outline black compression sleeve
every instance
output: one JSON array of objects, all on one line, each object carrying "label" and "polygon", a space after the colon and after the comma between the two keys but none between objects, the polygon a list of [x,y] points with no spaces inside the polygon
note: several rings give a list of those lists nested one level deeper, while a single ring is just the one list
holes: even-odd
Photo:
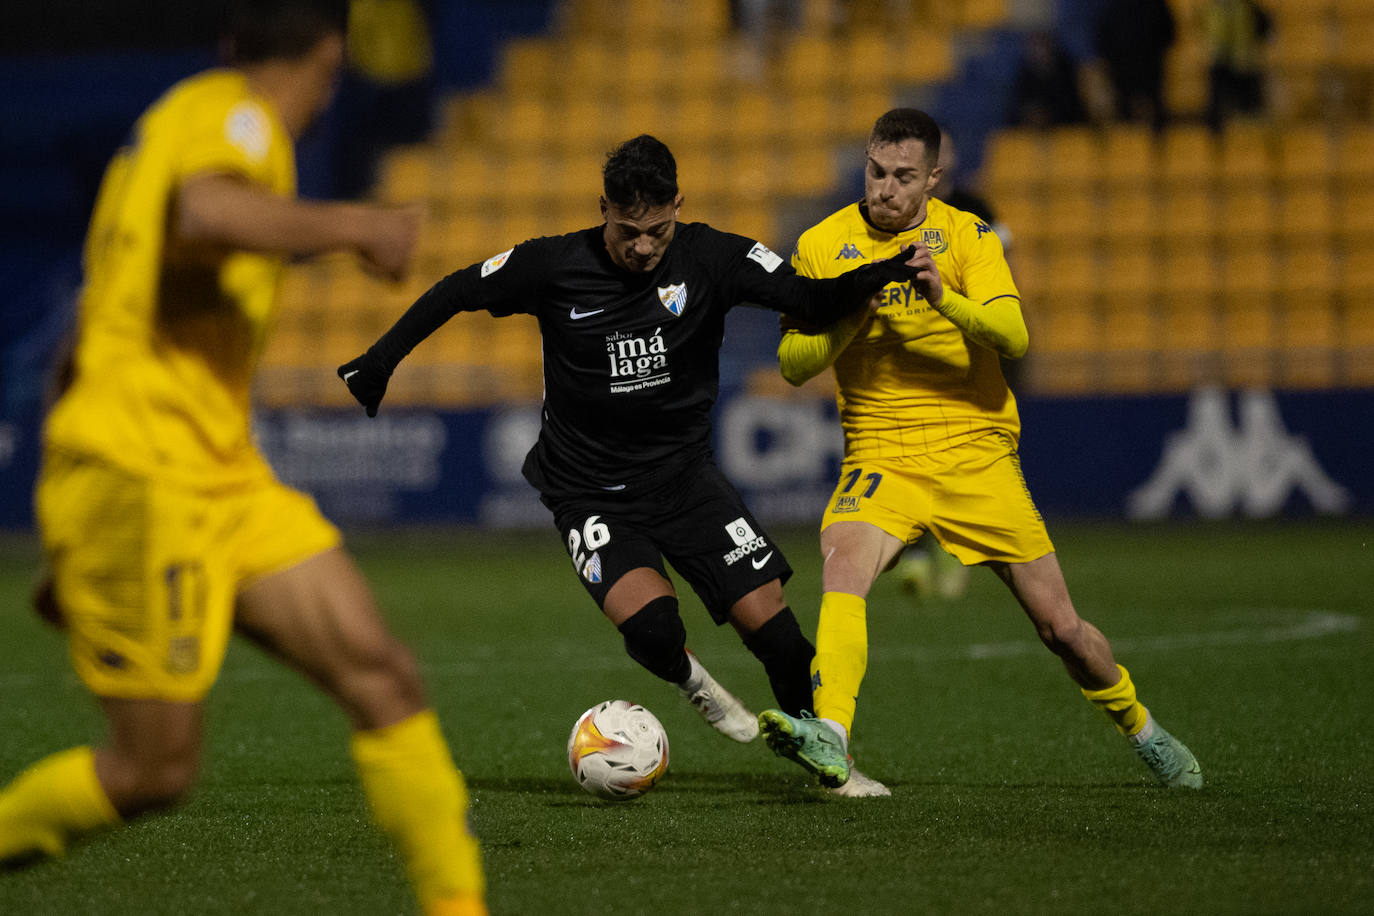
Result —
[{"label": "black compression sleeve", "polygon": [[445,277],[420,296],[394,324],[369,350],[381,361],[389,375],[411,350],[434,332],[459,310],[460,300],[456,293],[461,271]]}]

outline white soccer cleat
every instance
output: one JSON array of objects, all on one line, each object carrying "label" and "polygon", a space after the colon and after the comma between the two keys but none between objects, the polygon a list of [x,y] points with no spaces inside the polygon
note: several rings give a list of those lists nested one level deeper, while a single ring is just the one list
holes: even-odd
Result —
[{"label": "white soccer cleat", "polygon": [[852,798],[879,797],[890,797],[892,793],[890,789],[880,782],[868,776],[855,768],[852,755],[848,759],[850,769],[848,781],[838,787],[827,790],[832,794],[843,797]]},{"label": "white soccer cleat", "polygon": [[696,684],[695,689],[680,685],[678,689],[681,696],[689,702],[713,728],[737,742],[748,743],[755,739],[759,733],[757,718],[742,702],[717,682],[704,667],[692,652],[687,652],[693,668],[686,684]]},{"label": "white soccer cleat", "polygon": [[1128,739],[1134,750],[1151,771],[1158,783],[1167,788],[1202,789],[1203,777],[1197,760],[1189,749],[1160,726],[1150,716],[1146,728],[1140,733],[1149,737],[1134,736]]}]

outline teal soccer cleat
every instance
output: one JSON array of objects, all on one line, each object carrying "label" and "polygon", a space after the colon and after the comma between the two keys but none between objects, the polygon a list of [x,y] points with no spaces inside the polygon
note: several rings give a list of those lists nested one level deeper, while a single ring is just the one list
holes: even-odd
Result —
[{"label": "teal soccer cleat", "polygon": [[841,786],[849,779],[850,771],[845,747],[839,735],[829,726],[805,713],[800,717],[793,717],[779,710],[769,709],[760,713],[758,720],[760,729],[768,745],[776,754],[793,760],[816,776],[824,787],[833,788]]},{"label": "teal soccer cleat", "polygon": [[1142,741],[1130,739],[1137,754],[1149,768],[1160,785],[1171,788],[1201,789],[1203,785],[1203,777],[1197,760],[1189,749],[1156,723],[1151,716],[1150,724],[1154,727],[1149,738]]}]

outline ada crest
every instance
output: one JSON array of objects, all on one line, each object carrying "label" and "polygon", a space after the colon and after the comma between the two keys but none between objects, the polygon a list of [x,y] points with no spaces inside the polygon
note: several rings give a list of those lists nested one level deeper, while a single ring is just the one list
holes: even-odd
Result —
[{"label": "ada crest", "polygon": [[948,243],[942,229],[938,228],[926,228],[921,230],[921,241],[927,245],[933,255],[942,253],[948,249]]},{"label": "ada crest", "polygon": [[657,291],[661,303],[673,316],[677,317],[681,315],[685,308],[687,293],[685,283],[671,284],[665,287],[658,287]]}]

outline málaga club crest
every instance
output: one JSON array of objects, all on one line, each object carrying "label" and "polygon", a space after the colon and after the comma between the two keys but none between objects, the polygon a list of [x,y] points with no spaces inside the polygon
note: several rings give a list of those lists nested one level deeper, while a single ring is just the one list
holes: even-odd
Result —
[{"label": "m\u00e1laga club crest", "polygon": [[661,304],[675,317],[679,317],[685,309],[687,293],[685,283],[671,284],[665,287],[658,287],[657,291]]}]

